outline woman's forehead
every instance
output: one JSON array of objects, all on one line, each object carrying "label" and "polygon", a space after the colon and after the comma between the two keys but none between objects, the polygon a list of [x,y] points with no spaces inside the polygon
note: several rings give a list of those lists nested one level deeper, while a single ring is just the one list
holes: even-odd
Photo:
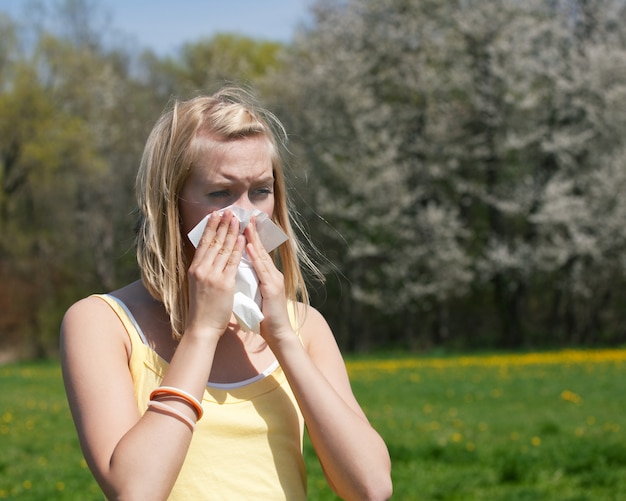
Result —
[{"label": "woman's forehead", "polygon": [[272,177],[273,173],[274,146],[263,134],[251,137],[241,138],[225,141],[208,140],[213,144],[206,144],[199,148],[190,175],[199,178],[225,181],[238,178],[242,176],[263,177]]}]

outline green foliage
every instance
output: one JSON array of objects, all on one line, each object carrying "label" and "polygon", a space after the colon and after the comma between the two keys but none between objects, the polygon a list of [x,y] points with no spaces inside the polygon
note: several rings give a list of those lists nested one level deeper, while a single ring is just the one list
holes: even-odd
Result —
[{"label": "green foliage", "polygon": [[284,47],[279,43],[267,41],[259,41],[246,37],[223,33],[208,39],[185,44],[176,56],[160,59],[150,54],[145,54],[144,58],[151,70],[151,79],[160,86],[160,92],[178,96],[187,96],[203,92],[209,92],[226,83],[237,83],[241,85],[254,85],[256,91],[263,91],[266,75],[275,73],[280,67],[280,55]]},{"label": "green foliage", "polygon": [[255,81],[277,66],[277,55],[282,47],[280,43],[258,41],[247,37],[225,34],[218,34],[210,39],[184,45],[178,59],[182,68],[186,69],[189,75],[189,80],[204,88],[207,82],[206,76],[209,68],[214,68],[221,72],[214,76],[215,80],[224,79],[222,80],[236,79],[244,81]]}]

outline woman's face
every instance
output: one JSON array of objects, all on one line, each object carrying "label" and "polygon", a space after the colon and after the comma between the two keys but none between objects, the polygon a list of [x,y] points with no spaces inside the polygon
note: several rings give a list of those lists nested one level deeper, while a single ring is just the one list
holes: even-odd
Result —
[{"label": "woman's face", "polygon": [[270,143],[263,135],[221,143],[210,152],[211,158],[200,159],[191,170],[179,195],[179,207],[183,236],[187,234],[203,217],[212,212],[234,204],[248,210],[256,209],[266,213],[272,217],[274,209],[274,181]]}]

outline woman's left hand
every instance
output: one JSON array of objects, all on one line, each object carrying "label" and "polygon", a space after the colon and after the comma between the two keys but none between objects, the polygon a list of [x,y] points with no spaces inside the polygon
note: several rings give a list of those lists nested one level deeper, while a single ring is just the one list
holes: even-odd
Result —
[{"label": "woman's left hand", "polygon": [[289,318],[285,291],[284,276],[277,268],[272,258],[263,246],[256,228],[256,222],[253,217],[245,230],[245,234],[247,241],[246,249],[259,280],[259,288],[262,298],[262,311],[265,318],[261,324],[261,334],[269,344],[275,341],[279,341],[283,336],[293,337],[293,330]]}]

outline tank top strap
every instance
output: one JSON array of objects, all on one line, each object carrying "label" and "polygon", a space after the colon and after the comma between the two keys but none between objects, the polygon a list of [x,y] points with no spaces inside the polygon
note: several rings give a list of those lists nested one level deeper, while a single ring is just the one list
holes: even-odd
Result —
[{"label": "tank top strap", "polygon": [[95,294],[92,296],[97,297],[106,302],[118,317],[127,333],[131,343],[131,352],[128,362],[129,369],[133,383],[137,408],[142,414],[146,411],[150,393],[155,388],[160,385],[166,370],[167,365],[151,347],[146,343],[146,339],[136,320],[126,305],[121,300],[110,294]]},{"label": "tank top strap", "polygon": [[141,328],[132,314],[124,302],[118,298],[110,294],[94,294],[93,297],[98,297],[107,303],[116,314],[122,323],[130,339],[133,352],[137,349],[138,346],[148,346],[146,338]]},{"label": "tank top strap", "polygon": [[288,301],[287,308],[290,322],[292,327],[294,331],[298,337],[301,343],[303,342],[301,335],[301,331],[300,327],[303,320],[298,314],[297,307],[297,303],[293,301]]}]

